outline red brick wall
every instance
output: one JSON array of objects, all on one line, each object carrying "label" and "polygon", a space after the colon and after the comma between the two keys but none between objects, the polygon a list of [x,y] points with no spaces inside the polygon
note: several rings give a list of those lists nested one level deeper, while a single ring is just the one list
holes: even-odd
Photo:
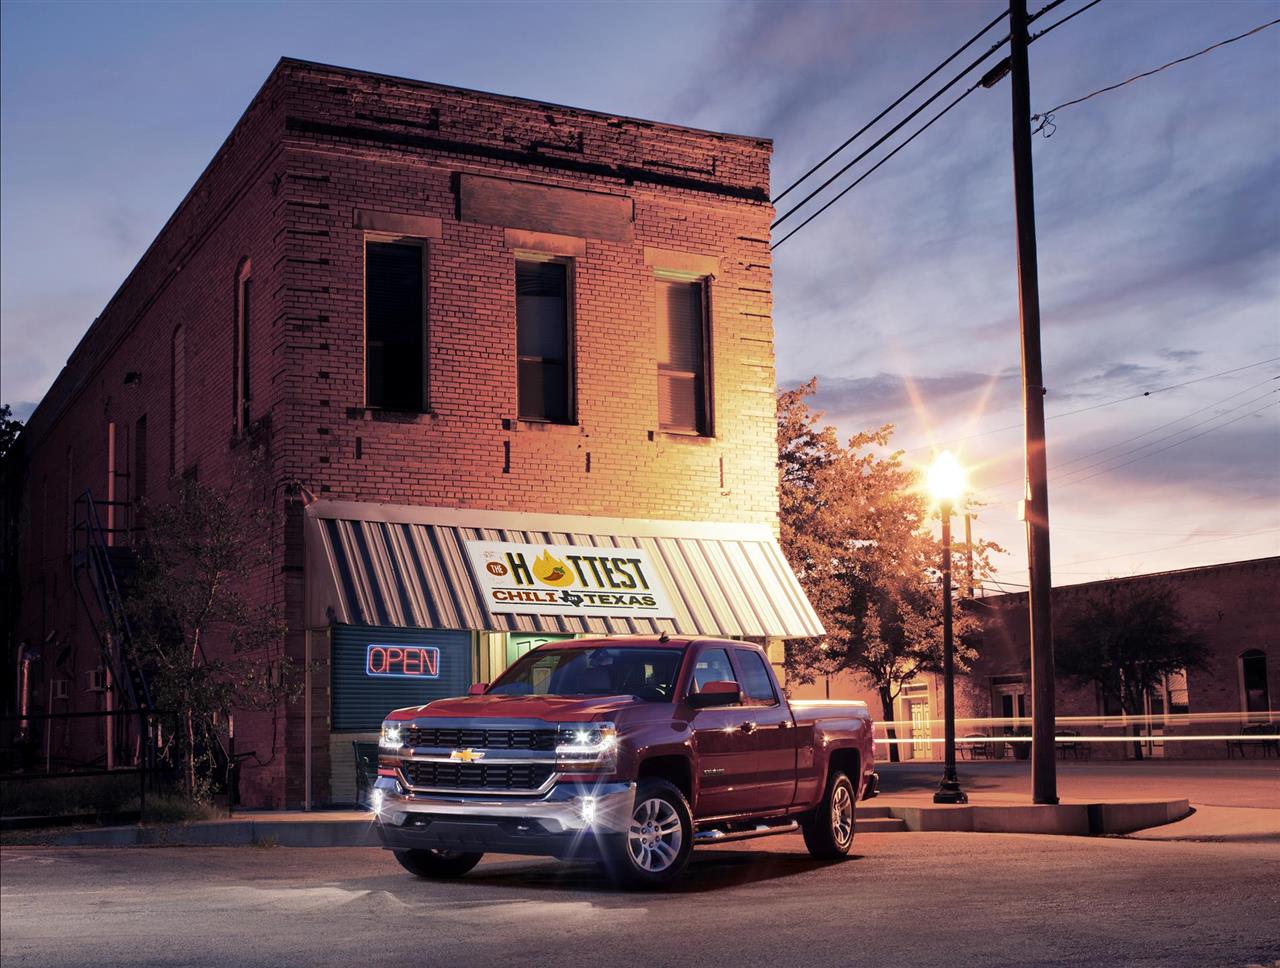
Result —
[{"label": "red brick wall", "polygon": [[[387,145],[351,136],[289,134],[282,191],[288,243],[283,417],[277,437],[282,468],[320,496],[414,504],[647,517],[772,522],[776,514],[770,273],[767,240],[771,207],[723,193],[767,189],[768,144],[728,138],[557,108],[302,66],[291,72],[289,114],[294,129],[310,124],[343,125],[407,142]],[[514,250],[506,243],[504,227],[456,220],[458,173],[501,175],[546,185],[623,195],[635,201],[634,241],[585,240],[585,255],[574,260],[578,425],[551,427],[516,420]],[[430,414],[385,419],[363,408],[362,329],[363,229],[354,227],[356,210],[440,219],[440,237],[428,239]],[[654,274],[646,260],[646,246],[719,260],[711,288],[715,438],[702,440],[658,433]],[[525,162],[418,147],[403,126],[372,123],[369,115],[439,123],[430,136],[440,141],[464,139],[483,150],[516,151],[552,138],[583,149],[546,158],[579,166],[649,165],[655,178],[685,169],[714,174],[716,190],[621,182],[616,176],[566,168],[535,169]]]},{"label": "red brick wall", "polygon": [[[134,422],[147,415],[149,501],[164,501],[169,487],[170,344],[175,325],[185,332],[185,456],[204,482],[224,481],[243,442],[234,425],[235,279],[244,259],[251,260],[254,295],[251,355],[255,436],[269,447],[273,505],[283,513],[276,558],[253,586],[284,610],[290,628],[285,651],[300,662],[305,654],[295,481],[317,497],[510,510],[772,523],[776,513],[767,141],[704,132],[283,60],[178,210],[84,339],[29,424],[30,471],[24,510],[22,640],[39,641],[53,630],[57,647],[46,649],[35,708],[47,708],[47,679],[76,675],[72,701],[56,711],[97,708],[103,699],[84,692],[83,671],[98,664],[92,627],[73,593],[68,539],[70,499],[87,488],[105,497],[107,421],[117,421],[120,468],[131,467]],[[460,172],[624,196],[634,206],[633,240],[533,238],[533,242],[574,247],[578,425],[570,427],[526,424],[516,420],[514,258],[505,226],[461,222],[456,194]],[[356,211],[412,216],[407,225],[426,227],[429,281],[430,414],[388,416],[363,409],[363,228],[356,228]],[[710,295],[715,436],[704,440],[658,432],[653,260],[715,266]],[[237,748],[258,751],[241,784],[245,802],[269,807],[301,802],[305,722],[299,707],[237,718]],[[326,706],[313,704],[313,744],[327,750]],[[66,449],[73,452],[73,477],[66,481]],[[142,374],[141,383],[123,384],[130,370]],[[118,496],[135,497],[121,477]]]}]

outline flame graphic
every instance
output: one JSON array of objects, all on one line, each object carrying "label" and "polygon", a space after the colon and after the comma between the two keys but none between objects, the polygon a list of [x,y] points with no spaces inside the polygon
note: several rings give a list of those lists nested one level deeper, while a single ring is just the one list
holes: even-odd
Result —
[{"label": "flame graphic", "polygon": [[558,587],[568,586],[574,583],[574,577],[571,571],[564,562],[550,555],[549,551],[545,550],[536,558],[532,567],[533,576],[545,584]]}]

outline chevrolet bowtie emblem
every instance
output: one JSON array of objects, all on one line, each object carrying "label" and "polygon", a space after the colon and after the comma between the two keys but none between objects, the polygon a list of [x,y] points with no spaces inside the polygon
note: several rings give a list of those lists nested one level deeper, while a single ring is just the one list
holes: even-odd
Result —
[{"label": "chevrolet bowtie emblem", "polygon": [[479,751],[468,748],[451,751],[450,760],[468,763],[480,760],[485,755],[483,751]]}]

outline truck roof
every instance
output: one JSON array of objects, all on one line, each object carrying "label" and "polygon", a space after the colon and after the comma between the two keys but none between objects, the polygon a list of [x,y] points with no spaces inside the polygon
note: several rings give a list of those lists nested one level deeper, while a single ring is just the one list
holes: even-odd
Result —
[{"label": "truck roof", "polygon": [[[605,646],[627,648],[635,647],[680,649],[698,641],[708,641],[711,637],[701,636],[670,636],[664,639],[655,635],[635,635],[631,636],[607,636],[550,642],[537,646],[538,650],[545,649],[584,648]],[[748,645],[751,643],[729,643],[739,645]]]}]

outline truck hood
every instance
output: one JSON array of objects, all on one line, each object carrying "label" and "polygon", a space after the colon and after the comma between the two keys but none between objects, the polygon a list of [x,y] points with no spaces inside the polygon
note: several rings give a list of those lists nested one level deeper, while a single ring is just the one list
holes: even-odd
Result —
[{"label": "truck hood", "polygon": [[408,720],[420,717],[457,718],[534,719],[553,723],[587,721],[605,717],[627,708],[643,704],[632,696],[580,697],[483,695],[439,700],[420,706],[396,710],[387,718],[391,720]]}]

